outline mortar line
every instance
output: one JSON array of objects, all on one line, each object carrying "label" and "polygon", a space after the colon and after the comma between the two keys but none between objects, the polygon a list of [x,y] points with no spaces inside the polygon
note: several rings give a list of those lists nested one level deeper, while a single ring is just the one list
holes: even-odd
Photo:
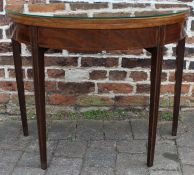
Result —
[{"label": "mortar line", "polygon": [[[84,165],[86,161],[86,156],[89,146],[89,142],[87,141],[86,140],[87,145],[86,143],[86,148],[82,158],[82,162],[79,175],[81,175],[83,171]],[[91,144],[92,143],[90,143],[90,144]]]},{"label": "mortar line", "polygon": [[[23,148],[22,153],[18,160],[16,162],[12,170],[9,175],[12,175],[17,166],[19,162],[22,158],[22,157],[24,154],[28,146],[30,146],[30,144],[34,141],[32,140]],[[25,137],[24,135],[23,137]],[[21,132],[21,131],[20,130],[20,132]],[[28,137],[29,137],[29,136],[28,135]]]},{"label": "mortar line", "polygon": [[183,172],[183,166],[182,162],[180,158],[180,154],[179,154],[177,141],[175,140],[176,149],[179,162],[180,166],[181,174],[184,175]]},{"label": "mortar line", "polygon": [[[44,173],[44,175],[46,175],[50,166],[52,161],[54,157],[54,153],[55,153],[59,144],[60,140],[55,141],[57,142],[55,147],[54,147],[53,151],[51,155],[52,156],[49,162],[48,161],[49,168],[48,166]],[[48,137],[47,136],[47,138],[48,138]],[[47,141],[48,141],[48,140],[47,139]]]}]

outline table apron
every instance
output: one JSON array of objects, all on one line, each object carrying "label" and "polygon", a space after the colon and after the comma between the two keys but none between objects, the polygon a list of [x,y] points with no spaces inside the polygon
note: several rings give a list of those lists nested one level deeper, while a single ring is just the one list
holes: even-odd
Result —
[{"label": "table apron", "polygon": [[[156,47],[158,43],[158,35],[159,27],[142,28],[128,29],[72,29],[57,29],[42,27],[37,27],[38,31],[38,43],[39,47],[55,49],[66,49],[70,51],[82,51],[86,52],[87,51],[118,50],[123,50],[143,48],[149,48]],[[163,45],[171,43],[176,42],[184,37],[185,37],[184,24],[182,23],[178,23],[165,26],[164,37]],[[31,27],[26,25],[19,24],[15,24],[14,36],[17,41],[25,43],[30,45],[30,33]]]}]

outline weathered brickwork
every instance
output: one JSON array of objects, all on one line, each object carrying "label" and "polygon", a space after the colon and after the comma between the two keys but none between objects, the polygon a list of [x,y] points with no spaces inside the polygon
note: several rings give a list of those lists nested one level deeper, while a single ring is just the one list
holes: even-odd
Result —
[{"label": "weathered brickwork", "polygon": [[[127,107],[127,106],[147,108],[149,104],[150,80],[150,54],[142,49],[131,51],[113,51],[109,53],[103,51],[100,53],[69,53],[68,51],[54,50],[49,50],[45,56],[46,92],[46,102],[51,113],[67,110],[78,110],[82,108],[86,108],[91,106],[96,107],[108,108],[119,107]],[[73,3],[65,2],[65,9],[74,11],[75,14],[79,14],[91,16],[98,16],[107,15],[113,11],[115,16],[119,14],[131,13],[131,9],[140,11],[148,7],[155,7],[159,9],[170,9],[175,6],[179,8],[191,7],[191,15],[188,19],[187,28],[188,39],[187,37],[182,90],[181,109],[190,109],[194,108],[194,27],[194,12],[192,11],[194,7],[194,0],[163,0],[165,1],[155,0],[151,1],[147,0],[137,0],[135,1],[129,0],[127,4],[123,2],[117,3],[113,0],[96,4],[97,3]],[[5,0],[1,0],[0,3],[0,105],[3,109],[0,112],[14,114],[18,114],[18,107],[17,92],[10,39],[10,20],[6,17],[4,7]],[[176,44],[171,44],[165,47],[162,77],[161,94],[161,99],[160,108],[172,108],[173,103],[174,83],[175,55],[175,48]],[[22,45],[23,69],[23,75],[25,79],[25,86],[27,98],[27,106],[29,110],[34,105],[33,90],[33,80],[32,61],[30,55],[30,47]],[[60,2],[60,0],[50,0],[51,3]],[[109,12],[106,15],[104,9]]]}]

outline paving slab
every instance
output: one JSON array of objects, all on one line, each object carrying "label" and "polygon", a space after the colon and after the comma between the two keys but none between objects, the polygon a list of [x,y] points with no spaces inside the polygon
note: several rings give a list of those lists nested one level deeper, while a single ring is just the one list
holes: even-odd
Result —
[{"label": "paving slab", "polygon": [[187,165],[183,164],[182,166],[183,170],[183,175],[193,175],[194,173],[194,166],[192,165]]},{"label": "paving slab", "polygon": [[87,141],[96,140],[102,140],[104,139],[103,128],[103,121],[81,120],[83,121],[78,121],[77,125],[76,134],[76,139],[81,140]]},{"label": "paving slab", "polygon": [[47,175],[79,175],[81,170],[82,163],[82,159],[68,159],[60,157],[54,157],[49,168],[48,167]]},{"label": "paving slab", "polygon": [[3,121],[5,122],[0,122],[0,139],[3,140],[9,140],[7,139],[18,137],[21,133],[21,128],[22,130],[21,123],[22,122],[16,121]]},{"label": "paving slab", "polygon": [[114,169],[110,168],[106,168],[100,167],[101,168],[95,167],[84,167],[82,170],[81,175],[115,175],[115,173]]},{"label": "paving slab", "polygon": [[187,124],[188,129],[191,130],[192,130],[193,127],[194,129],[194,120],[193,111],[189,111],[191,112],[186,112],[181,114],[183,117],[181,119],[186,126]]},{"label": "paving slab", "polygon": [[12,175],[44,175],[45,174],[45,170],[39,169],[41,168],[37,168],[23,167],[16,167],[13,172]]},{"label": "paving slab", "polygon": [[173,170],[180,171],[181,167],[180,166],[179,158],[177,152],[177,148],[174,141],[162,141],[164,142],[159,142],[156,144],[155,153],[154,165],[149,169],[156,170]]},{"label": "paving slab", "polygon": [[186,147],[184,146],[190,147],[194,147],[194,133],[190,131],[188,132],[187,132],[182,135],[176,139],[177,145],[180,147]]},{"label": "paving slab", "polygon": [[[35,139],[31,141],[29,145],[25,148],[25,152],[34,153],[39,153],[39,141],[36,139]],[[58,141],[54,140],[49,140],[46,142],[47,146],[47,152],[50,153],[51,153],[55,150],[58,143]]]},{"label": "paving slab", "polygon": [[21,151],[27,147],[33,139],[32,139],[29,137],[25,137],[22,135],[19,136],[8,138],[1,140],[0,141],[0,149],[15,150]]},{"label": "paving slab", "polygon": [[184,123],[181,121],[179,121],[179,126],[177,132],[177,136],[172,136],[172,121],[168,122],[160,122],[159,127],[158,125],[160,137],[162,137],[164,139],[168,139],[173,140],[178,138],[182,136],[180,135],[182,135],[188,132],[188,126]]},{"label": "paving slab", "polygon": [[[160,170],[158,171],[152,171],[151,170],[150,175],[182,175],[181,171],[168,171]],[[189,174],[188,173],[188,175],[189,175]]]},{"label": "paving slab", "polygon": [[51,126],[52,127],[48,128],[48,139],[51,140],[67,139],[71,140],[75,140],[76,125],[76,121],[63,121],[59,120],[57,121],[58,120],[51,122]]},{"label": "paving slab", "polygon": [[[0,122],[0,175],[30,175],[34,174],[39,175],[56,175],[60,174],[71,175],[193,175],[194,169],[194,119],[190,114],[179,123],[178,133],[177,137],[171,137],[171,122],[163,122],[159,124],[156,145],[154,166],[148,169],[146,164],[147,158],[147,120],[131,119],[131,129],[128,121],[96,121],[92,120],[70,121],[59,121],[47,122],[48,139],[47,143],[48,161],[48,169],[44,171],[40,169],[39,145],[37,138],[37,128],[36,121],[30,121],[29,126],[30,136],[25,138],[22,134],[21,122],[15,121],[10,121]],[[132,133],[134,137],[133,140]]]},{"label": "paving slab", "polygon": [[22,156],[20,160],[18,161],[17,165],[18,167],[27,168],[27,167],[32,168],[40,168],[40,157],[39,153],[35,153],[25,152]]},{"label": "paving slab", "polygon": [[117,155],[116,170],[116,175],[149,175],[149,170],[146,165],[146,155],[142,154],[131,154],[121,153]]},{"label": "paving slab", "polygon": [[12,162],[12,163],[3,162],[1,159],[0,166],[0,174],[3,175],[10,175],[12,173],[15,166],[15,163]]},{"label": "paving slab", "polygon": [[148,120],[131,120],[132,131],[133,133],[134,139],[147,139],[148,137]]},{"label": "paving slab", "polygon": [[56,149],[54,156],[60,156],[72,158],[82,158],[84,155],[86,151],[87,146],[87,142],[81,141],[72,141],[64,140],[60,140]]},{"label": "paving slab", "polygon": [[116,159],[116,155],[115,142],[105,141],[96,141],[91,144],[91,145],[87,150],[87,152],[85,158],[84,167],[87,168],[93,167],[100,168],[114,168],[115,166]]},{"label": "paving slab", "polygon": [[132,138],[132,131],[130,123],[126,121],[104,121],[104,129],[105,139],[110,140],[131,140]]},{"label": "paving slab", "polygon": [[181,164],[186,164],[193,165],[194,167],[194,148],[188,147],[178,147],[178,150],[181,162],[183,163]]},{"label": "paving slab", "polygon": [[146,147],[147,141],[143,140],[132,140],[130,141],[118,141],[117,144],[117,151],[120,153],[125,153],[138,154],[138,153],[140,154],[145,153],[147,152],[147,148]]},{"label": "paving slab", "polygon": [[99,140],[101,141],[95,141],[89,142],[89,145],[90,149],[107,149],[112,151],[116,151],[116,141],[108,140],[103,141],[105,140]]},{"label": "paving slab", "polygon": [[0,163],[9,163],[7,164],[11,163],[15,163],[19,160],[23,153],[22,151],[10,150],[6,150],[2,149],[1,151],[0,149]]},{"label": "paving slab", "polygon": [[[24,152],[24,153],[20,159],[17,164],[17,167],[30,168],[40,168],[40,156],[38,152]],[[49,166],[51,159],[52,161],[53,153],[51,152],[47,152],[48,167]]]}]

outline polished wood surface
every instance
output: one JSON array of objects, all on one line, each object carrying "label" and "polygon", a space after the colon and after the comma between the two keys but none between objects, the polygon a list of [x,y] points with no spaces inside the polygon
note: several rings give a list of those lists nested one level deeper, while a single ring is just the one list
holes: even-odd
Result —
[{"label": "polished wood surface", "polygon": [[24,136],[28,136],[28,126],[27,122],[26,107],[25,99],[24,88],[23,75],[22,66],[21,49],[21,43],[20,43],[12,38],[13,55],[15,68],[16,78],[18,93],[19,102],[21,115],[22,124],[23,128],[23,132]]},{"label": "polished wood surface", "polygon": [[[106,29],[102,30],[98,29],[57,29],[40,27],[38,30],[38,45],[41,47],[57,49],[66,49],[70,51],[91,51],[114,50],[122,50],[144,48],[151,48],[157,45],[158,27],[145,28],[129,29],[113,29],[115,30]],[[184,29],[184,23],[174,23],[176,24],[167,25],[165,28],[164,40],[164,44],[167,44],[178,41],[178,39],[183,38],[185,35],[184,31],[182,34],[182,29]],[[30,38],[29,40],[30,33],[29,26],[21,25],[18,24],[16,27],[16,39],[21,42],[25,43],[30,44]]]},{"label": "polished wood surface", "polygon": [[36,112],[37,119],[38,133],[39,139],[39,143],[41,166],[42,169],[46,169],[47,167],[47,163],[46,134],[46,124],[45,105],[45,80],[44,61],[44,55],[45,49],[38,46],[38,32],[37,27],[32,26],[31,29],[31,42],[32,52],[33,68],[35,96]]},{"label": "polished wood surface", "polygon": [[35,26],[51,28],[81,29],[123,29],[136,28],[157,27],[163,25],[168,25],[178,23],[183,23],[188,14],[185,12],[168,16],[157,17],[139,18],[126,18],[98,19],[91,19],[85,18],[87,19],[71,18],[58,18],[30,16],[21,15],[13,14],[9,14],[9,15],[15,23],[19,23],[30,26],[30,25]]},{"label": "polished wood surface", "polygon": [[[42,170],[47,168],[46,141],[45,96],[44,73],[44,48],[66,49],[70,51],[78,52],[83,51],[121,50],[143,48],[147,50],[152,54],[151,63],[151,83],[150,106],[149,122],[148,143],[147,165],[152,166],[153,164],[155,148],[157,123],[158,119],[158,114],[160,91],[163,51],[164,45],[169,43],[178,42],[177,51],[177,61],[175,91],[174,120],[173,118],[173,130],[172,134],[176,135],[178,123],[178,119],[180,99],[181,86],[184,52],[184,43],[186,34],[184,28],[185,22],[187,17],[187,13],[182,13],[174,15],[158,17],[138,18],[96,19],[81,19],[59,18],[37,17],[9,14],[14,23],[15,28],[13,37],[14,53],[14,59],[19,61],[19,64],[15,63],[17,75],[18,73],[17,80],[18,83],[23,81],[19,71],[21,68],[16,41],[20,43],[29,43],[32,47],[32,54],[34,78],[35,96],[37,119],[39,139],[41,166]],[[18,91],[21,108],[25,109],[24,97],[22,87],[18,86]],[[23,125],[25,129],[25,121]]]},{"label": "polished wood surface", "polygon": [[176,48],[176,56],[177,54],[176,62],[175,79],[175,91],[174,100],[173,117],[172,134],[172,136],[176,136],[177,135],[178,121],[179,114],[180,100],[181,90],[182,78],[184,62],[185,43],[185,38],[182,38],[184,39],[178,41],[178,44]]},{"label": "polished wood surface", "polygon": [[147,163],[148,167],[151,167],[153,164],[155,148],[156,136],[157,129],[158,115],[159,104],[160,94],[161,75],[162,69],[163,54],[164,46],[164,40],[163,40],[165,33],[165,26],[161,26],[159,29],[158,34],[158,38],[157,43],[158,43],[156,47],[150,50],[152,55],[151,60],[151,79],[150,98],[150,103],[149,122],[148,141],[148,148]]}]

